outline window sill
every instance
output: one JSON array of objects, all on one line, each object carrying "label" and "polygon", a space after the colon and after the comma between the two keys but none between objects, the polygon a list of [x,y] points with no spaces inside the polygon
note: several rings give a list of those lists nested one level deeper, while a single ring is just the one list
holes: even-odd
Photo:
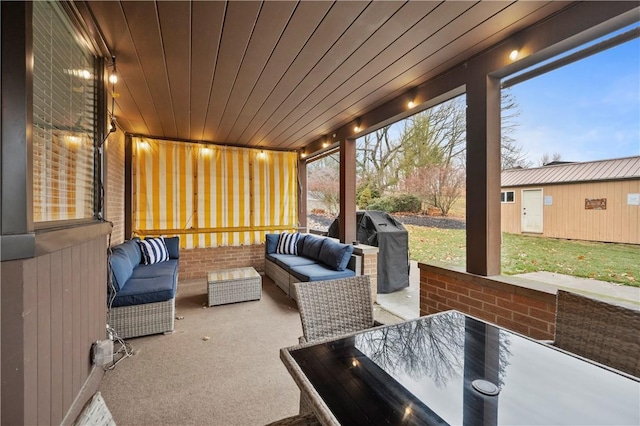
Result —
[{"label": "window sill", "polygon": [[77,224],[73,226],[61,227],[38,230],[33,233],[14,235],[4,235],[0,237],[1,241],[1,260],[5,261],[37,257],[88,241],[110,233],[111,231],[111,225],[107,222],[94,221],[87,223]]}]

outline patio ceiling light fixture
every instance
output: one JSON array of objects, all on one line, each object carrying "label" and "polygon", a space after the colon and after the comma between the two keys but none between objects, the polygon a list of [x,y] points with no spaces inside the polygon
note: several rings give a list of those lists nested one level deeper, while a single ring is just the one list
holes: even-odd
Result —
[{"label": "patio ceiling light fixture", "polygon": [[411,109],[415,107],[417,105],[416,100],[416,88],[412,88],[408,93],[409,97],[409,101],[407,104],[408,108]]},{"label": "patio ceiling light fixture", "polygon": [[307,154],[306,155],[305,149],[302,149],[300,155],[301,158],[306,158]]},{"label": "patio ceiling light fixture", "polygon": [[109,77],[109,82],[113,84],[111,85],[115,85],[117,83],[118,79],[116,64],[116,60],[115,56],[112,56],[112,61],[113,69]]},{"label": "patio ceiling light fixture", "polygon": [[357,118],[355,121],[354,132],[358,133],[361,129],[361,122],[360,118]]},{"label": "patio ceiling light fixture", "polygon": [[519,52],[517,49],[515,49],[510,52],[509,57],[512,60],[510,61],[514,61],[518,58]]}]

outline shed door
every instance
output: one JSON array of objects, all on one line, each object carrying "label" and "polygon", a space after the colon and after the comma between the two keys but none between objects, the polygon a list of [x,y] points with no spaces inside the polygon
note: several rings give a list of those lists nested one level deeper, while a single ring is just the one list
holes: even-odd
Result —
[{"label": "shed door", "polygon": [[521,232],[539,233],[543,233],[543,200],[542,189],[535,189],[531,190],[523,190],[522,195]]}]

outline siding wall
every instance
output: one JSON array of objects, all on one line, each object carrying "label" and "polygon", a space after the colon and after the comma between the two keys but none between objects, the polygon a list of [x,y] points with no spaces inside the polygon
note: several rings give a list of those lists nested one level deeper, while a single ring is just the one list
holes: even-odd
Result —
[{"label": "siding wall", "polygon": [[[595,241],[640,244],[640,206],[627,206],[627,193],[640,193],[640,180],[627,180],[623,181],[593,182],[541,186],[502,188],[502,191],[515,191],[515,203],[501,203],[501,222],[503,232],[521,234],[522,189],[543,188],[543,196],[552,196],[552,205],[543,207],[543,236],[548,237]],[[585,198],[607,198],[607,210],[585,210]]]},{"label": "siding wall", "polygon": [[105,199],[105,219],[114,223],[111,239],[111,245],[119,244],[125,240],[124,228],[125,224],[124,222],[125,172],[125,136],[123,132],[119,130],[110,135],[105,145],[105,164],[104,177]]},{"label": "siding wall", "polygon": [[37,425],[60,424],[92,372],[90,353],[92,342],[106,338],[106,284],[106,235],[92,240],[38,257],[2,263],[2,382],[13,384],[9,393],[5,387],[2,393],[2,424],[14,424]]}]

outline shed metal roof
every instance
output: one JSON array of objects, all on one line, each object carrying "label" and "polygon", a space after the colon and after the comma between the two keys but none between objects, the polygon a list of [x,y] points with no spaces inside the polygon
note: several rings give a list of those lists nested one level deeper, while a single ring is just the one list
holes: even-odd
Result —
[{"label": "shed metal roof", "polygon": [[552,165],[535,168],[519,169],[511,169],[503,171],[501,175],[501,187],[549,184],[572,183],[590,181],[597,181],[616,180],[640,178],[640,156],[633,156],[624,158],[586,162]]}]

